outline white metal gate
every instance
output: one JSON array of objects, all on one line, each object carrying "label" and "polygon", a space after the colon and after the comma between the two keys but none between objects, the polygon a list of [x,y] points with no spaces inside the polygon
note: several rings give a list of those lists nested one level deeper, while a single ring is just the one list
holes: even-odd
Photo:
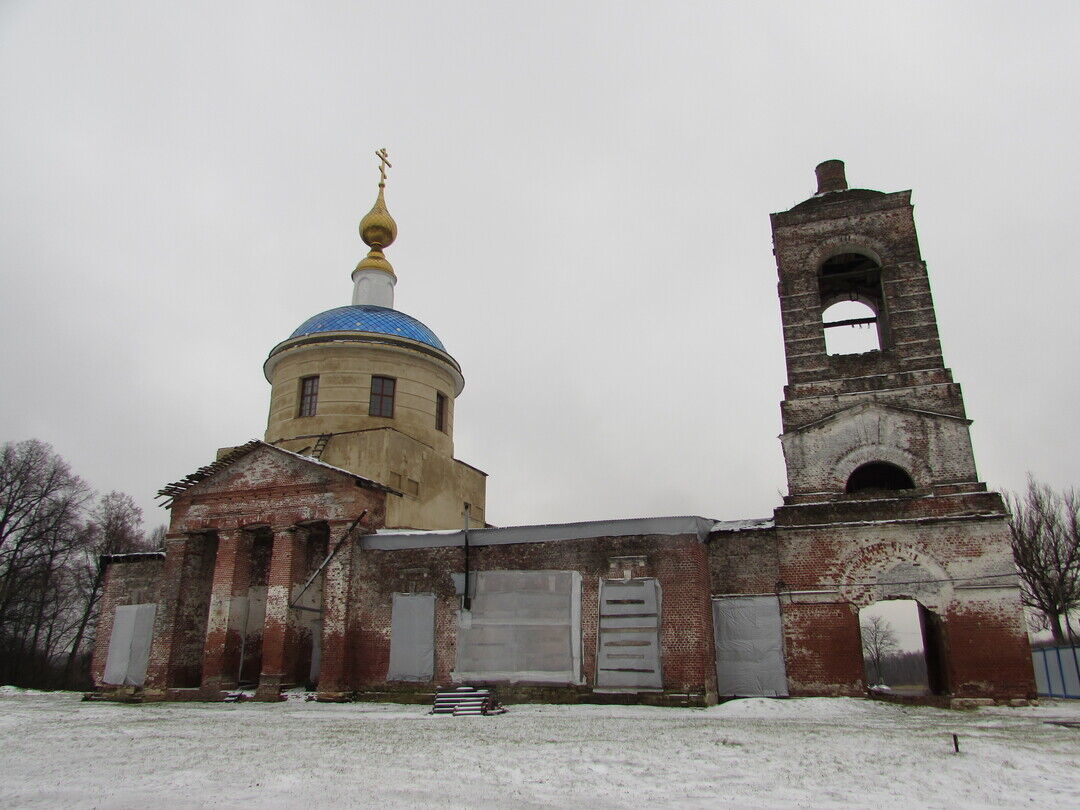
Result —
[{"label": "white metal gate", "polygon": [[714,631],[716,650],[717,689],[719,696],[786,696],[788,692],[782,641],[782,628],[778,597],[774,595],[721,597],[713,600]]},{"label": "white metal gate", "polygon": [[630,580],[602,580],[600,592],[598,647],[596,684],[598,688],[639,689],[662,689],[662,675],[659,650],[660,602],[659,582],[655,579],[634,579]]}]

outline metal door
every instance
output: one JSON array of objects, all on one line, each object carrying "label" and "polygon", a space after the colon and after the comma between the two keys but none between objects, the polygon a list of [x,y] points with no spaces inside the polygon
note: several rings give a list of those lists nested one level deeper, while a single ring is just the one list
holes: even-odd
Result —
[{"label": "metal door", "polygon": [[660,589],[657,579],[634,579],[630,580],[602,580],[600,592],[598,647],[596,684],[598,688],[612,688],[624,690],[663,688],[659,649]]},{"label": "metal door", "polygon": [[719,696],[784,696],[788,694],[786,673],[782,643],[782,629],[778,598],[774,595],[759,595],[718,598],[713,600],[714,631],[716,650],[717,688]]},{"label": "metal door", "polygon": [[433,593],[394,593],[392,597],[391,640],[387,680],[416,681],[429,681],[433,678],[434,662],[435,608],[435,597]]}]

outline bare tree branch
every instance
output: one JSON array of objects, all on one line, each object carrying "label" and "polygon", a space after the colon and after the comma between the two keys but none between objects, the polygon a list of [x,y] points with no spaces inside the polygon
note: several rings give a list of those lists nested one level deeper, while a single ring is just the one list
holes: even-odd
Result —
[{"label": "bare tree branch", "polygon": [[883,664],[886,658],[894,654],[898,649],[897,639],[890,623],[882,615],[871,615],[861,622],[860,627],[863,653],[868,672],[868,678],[872,684],[882,684],[884,671]]},{"label": "bare tree branch", "polygon": [[1007,494],[1006,499],[1012,515],[1010,523],[1013,557],[1020,575],[1023,604],[1041,614],[1058,644],[1065,644],[1068,613],[1080,606],[1080,495],[1072,489],[1059,493],[1029,476],[1027,492],[1021,494]]}]

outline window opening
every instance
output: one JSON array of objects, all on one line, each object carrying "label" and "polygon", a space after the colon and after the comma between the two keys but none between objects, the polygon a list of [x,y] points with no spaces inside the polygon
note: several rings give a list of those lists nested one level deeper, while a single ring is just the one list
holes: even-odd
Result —
[{"label": "window opening", "polygon": [[379,376],[372,376],[369,408],[369,415],[379,417],[393,418],[394,402],[396,380],[392,378]]},{"label": "window opening", "polygon": [[881,269],[875,260],[858,253],[845,253],[830,258],[823,263],[819,272],[819,289],[828,354],[849,354],[880,350],[884,344],[881,318],[883,299],[881,284]]},{"label": "window opening", "polygon": [[436,393],[435,414],[435,428],[439,431],[446,432],[446,411],[447,401],[446,396],[438,392]]},{"label": "window opening", "polygon": [[903,469],[898,466],[885,462],[876,461],[863,464],[852,472],[847,482],[845,490],[849,493],[876,490],[897,490],[914,489],[915,485],[910,475]]},{"label": "window opening", "polygon": [[299,416],[303,417],[314,416],[316,413],[319,383],[319,376],[306,377],[301,379],[301,391],[299,411]]},{"label": "window opening", "polygon": [[829,355],[855,354],[880,350],[880,345],[877,327],[877,317],[872,308],[861,301],[840,301],[825,309],[822,319],[825,332],[826,350]]}]

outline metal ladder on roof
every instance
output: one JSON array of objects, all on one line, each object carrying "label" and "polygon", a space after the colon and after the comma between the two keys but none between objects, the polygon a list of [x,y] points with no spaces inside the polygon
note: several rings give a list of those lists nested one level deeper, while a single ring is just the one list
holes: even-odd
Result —
[{"label": "metal ladder on roof", "polygon": [[321,456],[333,434],[331,433],[327,433],[319,436],[310,454],[311,457],[317,460],[321,460]]}]

